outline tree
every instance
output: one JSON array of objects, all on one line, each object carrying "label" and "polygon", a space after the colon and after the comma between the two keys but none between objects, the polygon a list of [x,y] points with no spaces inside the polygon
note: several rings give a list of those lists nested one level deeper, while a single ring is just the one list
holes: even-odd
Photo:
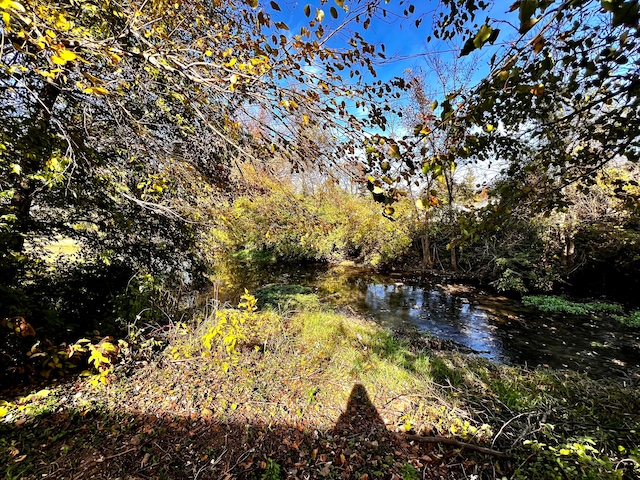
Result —
[{"label": "tree", "polygon": [[[381,10],[373,1],[354,2],[348,9],[342,2],[325,10],[339,23],[329,28],[324,9],[303,8],[309,22],[289,37],[289,26],[272,18],[267,9],[276,14],[281,8],[275,1],[260,9],[257,1],[205,0],[192,2],[136,1],[123,3],[34,0],[27,3],[5,0],[0,4],[2,45],[0,61],[0,112],[5,120],[0,133],[2,183],[1,218],[3,232],[0,259],[8,279],[16,278],[24,253],[24,239],[46,233],[70,235],[88,224],[118,243],[140,237],[129,232],[156,229],[151,221],[146,227],[133,220],[128,211],[147,212],[134,218],[144,224],[146,218],[199,221],[203,213],[189,206],[209,188],[227,189],[235,158],[259,160],[275,153],[295,163],[317,149],[319,135],[312,133],[300,143],[301,131],[330,130],[340,148],[331,149],[327,162],[355,154],[354,137],[362,136],[366,126],[383,128],[386,120],[375,104],[366,118],[355,117],[349,106],[359,107],[387,94],[382,85],[374,90],[357,83],[374,72],[375,57],[385,55],[358,34],[345,29],[351,23],[368,24]],[[269,134],[258,137],[248,134],[245,125],[260,111],[270,111],[270,122],[263,126]],[[331,46],[338,31],[349,33],[346,43]],[[122,220],[123,235],[114,240],[114,218]],[[308,68],[311,64],[319,68],[321,75]]]},{"label": "tree", "polygon": [[[559,193],[564,186],[581,179],[595,180],[598,172],[611,161],[621,157],[637,162],[640,137],[639,118],[640,70],[637,63],[640,46],[638,39],[638,2],[617,0],[601,2],[583,0],[550,2],[527,1],[515,2],[509,11],[518,14],[519,32],[507,48],[497,51],[492,58],[490,73],[463,102],[469,126],[483,130],[466,143],[481,158],[502,158],[509,162],[508,173],[514,177],[531,169],[533,164],[546,175],[545,188],[535,193],[550,206],[561,197]],[[499,31],[491,26],[495,21],[488,19],[480,29],[469,34],[464,54],[497,39]],[[442,118],[453,113],[443,109]]]}]

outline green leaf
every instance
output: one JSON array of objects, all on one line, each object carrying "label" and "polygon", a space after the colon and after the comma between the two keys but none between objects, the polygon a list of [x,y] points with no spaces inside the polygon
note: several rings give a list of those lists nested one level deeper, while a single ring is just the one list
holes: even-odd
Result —
[{"label": "green leaf", "polygon": [[474,42],[474,39],[470,38],[465,42],[461,51],[460,56],[465,56],[472,52],[472,51],[476,49]]},{"label": "green leaf", "polygon": [[535,12],[538,7],[538,0],[521,0],[519,8],[519,19],[521,24],[525,22],[531,18]]},{"label": "green leaf", "polygon": [[474,38],[473,42],[474,48],[481,48],[490,38],[492,34],[493,30],[489,25],[485,24],[484,23]]}]

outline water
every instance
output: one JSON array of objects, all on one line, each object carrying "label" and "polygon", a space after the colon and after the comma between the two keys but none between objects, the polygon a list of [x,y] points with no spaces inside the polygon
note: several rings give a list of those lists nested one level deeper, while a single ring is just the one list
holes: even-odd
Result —
[{"label": "water", "polygon": [[432,277],[385,276],[357,269],[341,268],[328,269],[318,266],[299,267],[294,269],[272,266],[258,270],[241,270],[236,273],[245,278],[235,280],[252,289],[268,283],[286,283],[306,285],[316,289],[319,295],[339,305],[370,316],[385,327],[399,329],[410,327],[455,343],[477,355],[499,363],[571,369],[587,373],[594,377],[638,377],[640,370],[640,330],[627,327],[612,318],[595,319],[589,316],[565,315],[550,315],[525,307],[518,301],[491,294],[470,286],[435,283]]}]

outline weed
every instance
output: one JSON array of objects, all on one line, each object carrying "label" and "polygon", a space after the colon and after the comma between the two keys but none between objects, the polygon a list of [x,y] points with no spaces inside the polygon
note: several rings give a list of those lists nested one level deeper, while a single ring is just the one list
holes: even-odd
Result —
[{"label": "weed", "polygon": [[640,311],[634,311],[627,315],[613,315],[613,318],[628,326],[636,328],[640,328]]},{"label": "weed", "polygon": [[618,314],[623,313],[622,305],[597,302],[580,303],[571,301],[559,296],[541,295],[539,296],[525,296],[521,299],[525,305],[530,307],[534,307],[546,313],[566,313],[578,315],[597,314]]},{"label": "weed", "polygon": [[265,462],[264,471],[260,478],[263,480],[281,480],[281,468],[279,464],[270,458]]},{"label": "weed", "polygon": [[417,470],[414,466],[409,463],[404,463],[400,471],[403,480],[419,480],[419,474]]}]

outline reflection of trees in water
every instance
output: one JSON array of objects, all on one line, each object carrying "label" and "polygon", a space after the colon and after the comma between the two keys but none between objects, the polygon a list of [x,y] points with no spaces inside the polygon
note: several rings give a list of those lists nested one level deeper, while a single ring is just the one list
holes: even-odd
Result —
[{"label": "reflection of trees in water", "polygon": [[637,365],[637,341],[624,334],[624,327],[614,321],[599,320],[596,324],[585,326],[582,318],[565,318],[554,322],[503,298],[483,295],[474,296],[465,291],[471,302],[458,295],[422,283],[411,285],[395,283],[392,278],[357,269],[331,268],[325,265],[292,265],[272,264],[252,266],[236,262],[227,266],[217,276],[223,280],[227,278],[234,289],[229,289],[235,297],[221,298],[235,303],[246,287],[251,290],[269,283],[299,284],[317,289],[320,297],[328,299],[338,306],[348,306],[362,313],[371,314],[383,325],[393,328],[405,328],[409,325],[480,352],[493,360],[533,365],[547,364],[552,367],[561,368],[565,365],[577,369],[602,374],[620,368],[616,362],[631,366]]}]

